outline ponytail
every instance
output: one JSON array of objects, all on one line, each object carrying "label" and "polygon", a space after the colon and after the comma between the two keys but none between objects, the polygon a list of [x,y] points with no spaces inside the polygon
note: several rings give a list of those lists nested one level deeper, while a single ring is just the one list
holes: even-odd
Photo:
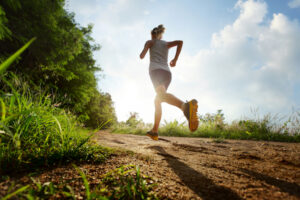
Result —
[{"label": "ponytail", "polygon": [[156,37],[161,34],[164,33],[165,29],[165,28],[162,24],[154,28],[153,29],[151,32],[151,34],[155,37]]}]

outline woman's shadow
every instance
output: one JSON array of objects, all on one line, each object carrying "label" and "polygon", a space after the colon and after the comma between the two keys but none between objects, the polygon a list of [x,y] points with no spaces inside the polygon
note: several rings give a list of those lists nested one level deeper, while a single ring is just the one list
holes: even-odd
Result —
[{"label": "woman's shadow", "polygon": [[239,197],[237,193],[233,191],[229,188],[222,186],[216,185],[213,181],[184,163],[178,160],[178,158],[173,156],[173,155],[167,153],[162,147],[158,146],[152,146],[148,148],[155,150],[159,153],[158,154],[163,156],[169,165],[182,181],[185,185],[195,192],[197,195],[203,199],[234,199],[241,199],[243,198]]}]

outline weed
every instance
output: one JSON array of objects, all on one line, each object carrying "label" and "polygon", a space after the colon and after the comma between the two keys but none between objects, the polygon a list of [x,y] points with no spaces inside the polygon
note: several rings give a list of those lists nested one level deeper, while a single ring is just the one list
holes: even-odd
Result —
[{"label": "weed", "polygon": [[[85,194],[84,199],[91,200],[125,199],[141,200],[144,199],[158,199],[153,193],[152,189],[156,186],[153,182],[151,178],[146,176],[142,175],[138,167],[131,165],[122,166],[104,175],[99,185],[93,188],[89,184],[87,176],[81,169],[74,165],[73,165],[76,170],[80,175],[83,181],[85,189]],[[14,196],[18,196],[19,199],[50,199],[54,198],[61,199],[77,199],[76,193],[74,189],[68,185],[64,183],[58,185],[51,182],[40,183],[40,182],[32,178],[31,179],[33,184],[24,186],[11,193],[7,194],[3,199],[8,199]]]},{"label": "weed", "polygon": [[[220,109],[214,114],[199,115],[199,127],[195,132],[191,133],[188,128],[186,123],[180,123],[176,120],[169,122],[165,121],[159,130],[159,135],[164,136],[194,137],[216,138],[227,139],[239,139],[258,140],[275,141],[296,142],[300,142],[300,112],[294,111],[288,119],[285,122],[276,115],[273,116],[268,114],[261,118],[255,113],[255,119],[251,118],[234,121],[226,124],[224,115]],[[146,125],[141,120],[137,120],[134,126],[130,126],[130,124],[122,123],[113,127],[112,131],[116,133],[130,133],[144,135],[152,126],[148,124]],[[132,117],[130,121],[133,121]]]},{"label": "weed", "polygon": [[0,91],[0,174],[8,173],[37,168],[37,167],[54,165],[74,161],[81,161],[102,162],[110,155],[110,150],[97,145],[93,145],[89,143],[90,136],[83,131],[73,115],[69,112],[55,106],[51,99],[51,95],[47,95],[44,91],[38,90],[32,90],[27,83],[21,80],[13,74],[8,75],[10,76],[1,77],[0,84],[5,85],[5,90]]}]

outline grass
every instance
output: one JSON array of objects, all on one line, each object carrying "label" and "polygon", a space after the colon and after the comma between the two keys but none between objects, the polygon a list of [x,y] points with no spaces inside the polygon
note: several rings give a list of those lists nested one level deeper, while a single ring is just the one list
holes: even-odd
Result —
[{"label": "grass", "polygon": [[[93,144],[90,139],[93,134],[89,134],[90,131],[84,129],[81,125],[71,113],[58,107],[59,103],[55,102],[51,98],[54,94],[49,94],[39,89],[34,89],[14,74],[5,74],[6,70],[15,59],[36,39],[32,39],[13,55],[0,65],[0,169],[0,178],[3,179],[9,178],[9,175],[13,173],[34,171],[38,168],[70,163],[78,163],[82,162],[101,163],[105,161],[111,154],[113,150]],[[75,169],[81,176],[85,190],[84,198],[89,200],[94,199],[137,199],[157,199],[151,190],[155,185],[149,182],[150,178],[141,174],[139,168],[132,166],[123,166],[114,170],[102,177],[102,180],[98,187],[92,188],[88,181],[88,177],[79,168],[74,165]],[[49,182],[43,184],[32,178],[32,183],[28,185],[22,186],[14,191],[15,185],[11,185],[7,195],[1,198],[4,200],[13,198],[22,199],[77,199],[73,188],[66,183],[56,184]]]},{"label": "grass", "polygon": [[[220,140],[229,139],[256,140],[274,141],[293,142],[300,142],[300,112],[295,112],[289,116],[287,120],[283,121],[276,116],[266,115],[261,118],[256,115],[256,117],[235,121],[228,123],[225,122],[224,115],[220,109],[217,113],[213,114],[200,115],[199,118],[200,122],[199,127],[194,133],[190,132],[186,123],[180,123],[175,120],[171,122],[167,122],[165,121],[159,130],[159,135],[164,136],[193,137],[215,138],[219,138]],[[128,133],[141,135],[145,135],[146,132],[152,128],[151,124],[144,124],[136,115],[125,122],[119,123],[112,128],[112,131],[116,133]]]},{"label": "grass", "polygon": [[[85,190],[84,199],[90,200],[97,199],[101,200],[116,199],[130,199],[134,200],[151,199],[158,199],[153,192],[153,190],[156,186],[151,178],[141,174],[139,168],[134,165],[125,165],[111,171],[103,176],[101,182],[96,186],[92,187],[88,181],[88,177],[81,169],[74,165],[75,169],[81,177]],[[72,187],[65,183],[55,184],[51,182],[41,183],[37,180],[31,178],[32,183],[22,187],[12,192],[12,191],[1,199],[8,199],[13,197],[17,197],[19,199],[77,199],[79,194],[75,192],[76,188],[72,188]]]},{"label": "grass", "polygon": [[75,118],[71,113],[57,107],[50,97],[54,95],[49,95],[40,89],[33,89],[24,81],[15,75],[5,73],[6,69],[17,59],[22,52],[26,50],[35,39],[33,38],[5,61],[0,66],[0,84],[1,88],[0,95],[0,174],[14,173],[35,168],[63,163],[83,161],[102,162],[110,155],[111,151],[100,146],[89,144],[90,135],[80,127]]},{"label": "grass", "polygon": [[19,80],[8,81],[4,79],[2,80],[11,88],[11,93],[0,92],[1,111],[0,132],[0,173],[7,173],[46,166],[75,161],[84,161],[103,162],[109,155],[111,150],[95,145],[89,143],[89,135],[77,122],[75,117],[65,110],[55,107],[51,100],[51,96],[47,95],[41,91],[32,92],[27,84],[23,82],[19,85],[11,82],[18,82]]}]

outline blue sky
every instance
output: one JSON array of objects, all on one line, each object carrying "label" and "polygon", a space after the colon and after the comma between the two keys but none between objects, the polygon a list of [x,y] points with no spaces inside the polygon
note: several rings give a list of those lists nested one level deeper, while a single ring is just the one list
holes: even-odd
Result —
[{"label": "blue sky", "polygon": [[[149,59],[139,60],[138,56],[146,40],[150,39],[150,32],[152,28],[162,23],[167,28],[163,38],[169,41],[179,39],[184,41],[183,50],[176,67],[172,70],[173,78],[169,91],[183,100],[197,98],[199,105],[199,113],[202,114],[214,112],[219,109],[223,109],[227,120],[233,120],[248,116],[252,109],[257,107],[260,114],[271,113],[287,114],[296,109],[300,108],[300,50],[300,0],[242,0],[212,0],[208,1],[199,0],[69,0],[66,4],[67,10],[74,12],[76,21],[85,26],[90,23],[94,24],[93,37],[103,48],[94,55],[99,65],[103,68],[105,77],[99,80],[99,89],[110,93],[115,104],[118,120],[126,120],[131,112],[136,111],[145,122],[153,122],[153,101],[155,94],[148,76]],[[163,105],[163,119],[184,121],[184,117],[177,109],[167,105]],[[169,58],[171,60],[176,50],[172,49]]]}]

